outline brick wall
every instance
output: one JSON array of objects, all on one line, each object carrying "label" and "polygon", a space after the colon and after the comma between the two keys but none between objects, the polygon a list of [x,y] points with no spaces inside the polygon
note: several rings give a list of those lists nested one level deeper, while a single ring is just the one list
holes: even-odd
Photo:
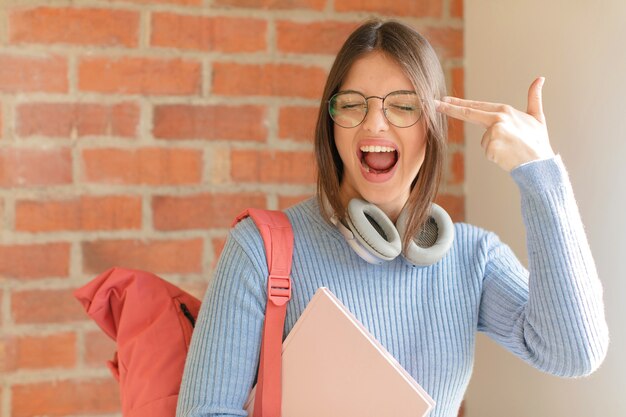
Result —
[{"label": "brick wall", "polygon": [[[110,265],[148,269],[180,285],[201,298],[234,215],[247,206],[284,208],[314,193],[312,136],[319,96],[334,55],[349,32],[369,16],[392,17],[410,23],[430,40],[443,62],[450,94],[463,97],[463,13],[461,0],[88,0],[74,1],[0,0],[0,409],[0,417],[115,415],[119,410],[118,389],[103,363],[113,355],[114,345],[91,323],[71,295],[73,290]],[[463,219],[463,125],[454,124],[450,133],[450,162],[439,200],[457,221]]]}]

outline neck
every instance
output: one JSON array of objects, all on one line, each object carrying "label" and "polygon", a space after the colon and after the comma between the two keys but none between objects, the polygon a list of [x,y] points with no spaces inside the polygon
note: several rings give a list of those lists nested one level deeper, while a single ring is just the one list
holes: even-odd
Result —
[{"label": "neck", "polygon": [[[373,200],[375,201],[365,200],[373,204],[374,204],[383,211],[386,215],[394,224],[399,216],[405,204],[408,199],[408,194],[406,198],[402,198],[391,201],[381,201]],[[351,199],[356,198],[365,199],[357,193],[348,193],[344,192],[339,195],[344,208],[347,209],[349,203]]]},{"label": "neck", "polygon": [[397,204],[389,203],[387,204],[376,204],[387,216],[391,221],[395,224],[399,216],[402,209],[402,206],[398,206]]}]

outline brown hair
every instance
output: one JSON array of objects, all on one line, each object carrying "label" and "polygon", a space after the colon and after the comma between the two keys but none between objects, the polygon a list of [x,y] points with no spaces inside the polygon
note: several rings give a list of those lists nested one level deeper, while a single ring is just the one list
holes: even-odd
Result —
[{"label": "brown hair", "polygon": [[404,248],[424,225],[428,217],[428,210],[437,193],[443,170],[447,136],[447,118],[441,113],[436,112],[433,98],[439,99],[446,95],[445,78],[439,61],[433,49],[426,39],[415,30],[399,22],[389,21],[371,20],[358,27],[346,40],[335,59],[326,82],[319,111],[315,136],[315,150],[318,167],[317,180],[317,195],[323,215],[328,221],[330,216],[324,209],[324,196],[339,218],[343,219],[346,210],[339,196],[339,189],[343,174],[343,164],[335,144],[333,132],[333,123],[327,109],[328,100],[338,91],[353,63],[364,55],[373,51],[382,52],[399,64],[413,84],[416,92],[424,101],[423,115],[426,119],[426,149],[424,161],[411,186],[411,191],[404,209],[408,211],[406,234],[402,243]]}]

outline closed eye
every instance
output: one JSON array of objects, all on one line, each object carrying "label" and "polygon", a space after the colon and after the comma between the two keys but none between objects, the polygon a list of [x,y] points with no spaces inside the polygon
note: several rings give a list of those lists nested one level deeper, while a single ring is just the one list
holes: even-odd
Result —
[{"label": "closed eye", "polygon": [[418,109],[414,106],[408,105],[399,105],[393,104],[395,105],[390,105],[390,107],[397,110],[409,112],[415,111]]},{"label": "closed eye", "polygon": [[348,104],[344,104],[339,108],[347,110],[360,108],[364,108],[364,105],[358,103],[354,104],[346,103]]}]

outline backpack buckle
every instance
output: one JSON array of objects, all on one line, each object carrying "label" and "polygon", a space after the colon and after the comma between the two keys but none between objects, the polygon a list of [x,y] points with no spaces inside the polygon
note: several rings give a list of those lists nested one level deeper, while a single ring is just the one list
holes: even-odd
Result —
[{"label": "backpack buckle", "polygon": [[270,301],[277,306],[281,306],[287,303],[291,298],[291,280],[289,276],[285,276],[270,274],[268,278],[268,297]]}]

